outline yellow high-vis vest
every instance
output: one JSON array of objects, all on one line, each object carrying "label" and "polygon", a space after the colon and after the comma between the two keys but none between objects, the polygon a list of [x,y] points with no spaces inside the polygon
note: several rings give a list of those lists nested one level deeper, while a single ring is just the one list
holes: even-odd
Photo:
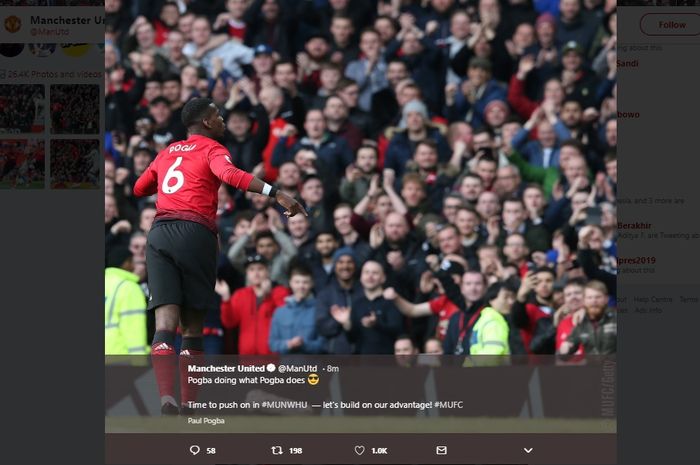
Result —
[{"label": "yellow high-vis vest", "polygon": [[105,268],[105,355],[129,355],[148,354],[150,349],[147,344],[146,307],[146,298],[138,283],[138,276],[121,268]]}]

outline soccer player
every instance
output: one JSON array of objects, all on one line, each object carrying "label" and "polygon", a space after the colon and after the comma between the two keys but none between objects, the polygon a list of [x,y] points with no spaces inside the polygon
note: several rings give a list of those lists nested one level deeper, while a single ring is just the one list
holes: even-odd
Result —
[{"label": "soccer player", "polygon": [[307,214],[296,200],[274,187],[233,165],[227,150],[215,139],[221,139],[225,129],[224,121],[217,108],[210,99],[198,98],[189,101],[182,109],[182,121],[188,131],[188,140],[173,143],[161,151],[137,181],[134,188],[135,195],[139,197],[158,194],[155,221],[149,232],[146,257],[150,295],[148,309],[155,309],[156,329],[152,344],[152,360],[161,398],[161,412],[165,415],[178,414],[178,408],[174,396],[175,353],[174,348],[175,331],[180,323],[183,338],[180,354],[180,413],[191,414],[188,403],[194,400],[194,388],[187,384],[187,362],[202,352],[202,327],[207,309],[218,310],[215,291],[217,252],[218,247],[216,222],[217,193],[222,181],[236,188],[273,197],[286,210],[285,215]]}]

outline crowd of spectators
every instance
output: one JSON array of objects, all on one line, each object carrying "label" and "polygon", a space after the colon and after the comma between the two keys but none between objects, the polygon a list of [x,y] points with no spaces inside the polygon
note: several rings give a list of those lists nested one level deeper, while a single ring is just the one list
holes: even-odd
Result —
[{"label": "crowd of spectators", "polygon": [[99,85],[52,85],[50,90],[51,128],[52,134],[98,134],[100,129],[99,104]]},{"label": "crowd of spectators", "polygon": [[50,181],[52,189],[73,188],[95,188],[99,185],[100,161],[99,140],[51,140],[50,152]]},{"label": "crowd of spectators", "polygon": [[131,249],[133,268],[146,295],[145,244],[155,213],[154,198],[133,198],[133,183],[161,148],[187,137],[179,114],[190,97],[210,97],[221,110],[228,130],[222,143],[230,150],[233,162],[300,200],[310,215],[286,218],[268,197],[220,187],[218,210],[220,254],[216,292],[221,298],[221,310],[207,316],[205,342],[207,352],[253,354],[283,353],[380,354],[398,353],[496,354],[611,353],[615,351],[617,130],[616,109],[616,3],[608,0],[266,0],[188,1],[107,0],[105,48],[106,153],[105,170],[105,230],[107,254],[117,246]]},{"label": "crowd of spectators", "polygon": [[43,132],[44,128],[44,86],[40,84],[14,84],[12,85],[0,85],[0,134],[7,133],[24,133]]}]

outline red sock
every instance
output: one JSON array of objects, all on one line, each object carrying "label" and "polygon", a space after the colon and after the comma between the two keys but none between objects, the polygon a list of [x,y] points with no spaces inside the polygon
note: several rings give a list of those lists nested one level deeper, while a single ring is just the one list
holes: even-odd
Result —
[{"label": "red sock", "polygon": [[174,347],[166,342],[153,342],[151,353],[151,358],[161,399],[161,403],[169,402],[176,405],[175,396],[175,377],[176,357]]},{"label": "red sock", "polygon": [[203,352],[200,350],[186,349],[182,349],[180,353],[179,363],[180,379],[180,390],[181,406],[190,407],[189,403],[190,401],[194,402],[196,400],[198,389],[198,385],[193,383],[188,383],[188,377],[197,378],[201,377],[203,373],[193,372],[188,372],[188,364],[201,365]]}]

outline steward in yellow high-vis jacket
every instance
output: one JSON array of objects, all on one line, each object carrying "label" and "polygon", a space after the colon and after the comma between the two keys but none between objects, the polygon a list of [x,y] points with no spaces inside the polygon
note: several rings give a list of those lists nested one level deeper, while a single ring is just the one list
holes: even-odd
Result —
[{"label": "steward in yellow high-vis jacket", "polygon": [[139,277],[130,271],[133,267],[131,254],[126,247],[119,247],[110,252],[108,260],[109,267],[105,269],[105,355],[136,355],[149,353],[149,346],[147,345],[146,298],[138,283]]},{"label": "steward in yellow high-vis jacket", "polygon": [[510,355],[509,336],[510,332],[508,323],[503,314],[508,313],[515,297],[514,289],[502,283],[495,283],[487,289],[482,300],[467,307],[465,298],[462,294],[460,288],[449,278],[448,271],[451,264],[443,262],[442,268],[435,272],[445,291],[446,296],[461,309],[450,318],[450,320],[443,346],[444,354],[465,355]]}]

